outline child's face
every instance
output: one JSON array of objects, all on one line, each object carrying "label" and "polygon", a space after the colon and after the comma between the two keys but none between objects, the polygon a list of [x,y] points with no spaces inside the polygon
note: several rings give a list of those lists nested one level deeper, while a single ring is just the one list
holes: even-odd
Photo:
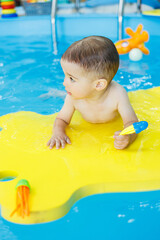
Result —
[{"label": "child's face", "polygon": [[87,74],[87,72],[81,67],[77,64],[76,63],[72,63],[62,59],[61,61],[61,65],[64,73],[65,74],[65,78],[63,84],[64,85],[67,92],[70,95],[74,98],[77,99],[81,99],[86,98],[92,95],[94,91],[93,82],[93,78],[92,74]]}]

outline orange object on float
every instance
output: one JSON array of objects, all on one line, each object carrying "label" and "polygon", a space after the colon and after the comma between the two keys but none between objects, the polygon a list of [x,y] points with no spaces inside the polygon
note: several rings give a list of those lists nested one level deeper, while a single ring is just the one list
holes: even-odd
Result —
[{"label": "orange object on float", "polygon": [[144,42],[147,42],[149,38],[149,35],[147,31],[143,31],[143,25],[141,24],[139,24],[135,32],[130,28],[126,28],[126,32],[131,38],[120,40],[115,43],[115,45],[119,54],[125,54],[129,52],[130,52],[130,50],[134,48],[138,48],[145,54],[149,54],[149,50],[144,46]]},{"label": "orange object on float", "polygon": [[23,218],[26,216],[29,216],[30,212],[29,207],[29,198],[30,186],[27,180],[23,179],[21,179],[18,183],[16,187],[17,191],[16,196],[16,206],[15,210],[11,213],[10,217],[12,217],[17,211],[17,215]]}]

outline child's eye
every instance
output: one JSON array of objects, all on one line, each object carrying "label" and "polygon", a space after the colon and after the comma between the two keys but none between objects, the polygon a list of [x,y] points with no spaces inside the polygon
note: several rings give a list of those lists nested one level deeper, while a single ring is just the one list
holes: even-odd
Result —
[{"label": "child's eye", "polygon": [[71,76],[70,78],[71,82],[75,82],[75,81]]}]

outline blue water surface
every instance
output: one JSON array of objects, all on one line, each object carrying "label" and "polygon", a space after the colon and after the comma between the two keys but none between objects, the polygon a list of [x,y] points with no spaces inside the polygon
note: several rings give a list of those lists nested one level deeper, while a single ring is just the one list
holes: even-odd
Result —
[{"label": "blue water surface", "polygon": [[[14,37],[10,38],[1,37],[0,54],[0,115],[2,115],[13,112],[22,111],[32,111],[43,114],[51,114],[59,111],[62,106],[64,100],[65,94],[63,83],[64,75],[60,65],[60,59],[63,53],[71,43],[81,38],[72,39],[68,39],[68,42],[59,41],[58,48],[59,52],[56,56],[52,54],[52,43],[50,38],[43,36],[39,36],[35,37]],[[160,73],[159,72],[160,66],[159,55],[160,57],[159,38],[152,36],[146,45],[150,50],[150,55],[144,55],[142,60],[138,62],[133,62],[129,60],[128,54],[121,56],[120,66],[119,70],[114,79],[116,81],[124,86],[127,91],[134,91],[140,89],[147,89],[155,86],[159,86]]]},{"label": "blue water surface", "polygon": [[[75,204],[67,215],[60,219],[49,223],[32,225],[26,226],[10,223],[0,217],[0,240],[28,240],[43,239],[52,240],[77,239],[92,240],[103,239],[110,240],[114,239],[133,240],[137,239],[156,240],[160,240],[160,190],[155,192],[135,193],[111,193],[91,196],[80,200]],[[62,54],[72,42],[81,38],[72,39],[68,39],[68,42],[58,41],[58,55],[53,55],[51,39],[45,36],[29,37],[13,37],[11,38],[1,37],[0,54],[0,115],[6,114],[19,111],[31,111],[43,114],[53,114],[61,109],[65,95],[64,87],[62,84],[64,76],[60,64],[60,59]],[[140,89],[147,89],[159,86],[160,73],[159,72],[160,66],[159,55],[160,57],[159,38],[152,36],[146,45],[150,50],[150,56],[143,56],[142,60],[138,62],[130,62],[128,55],[121,56],[120,67],[115,80],[124,86],[127,91],[134,91]]]},{"label": "blue water surface", "polygon": [[64,239],[71,240],[75,239],[80,240],[84,239],[87,240],[95,240],[99,239],[104,240],[133,240],[137,239],[139,240],[143,239],[148,240],[160,240],[160,195],[158,190],[153,192],[129,193],[100,194],[88,197],[80,200],[75,204],[67,215],[60,219],[53,222],[26,226],[27,225],[21,225],[10,223],[0,217],[0,239],[5,240],[45,240],[43,239],[52,240],[62,240]]}]

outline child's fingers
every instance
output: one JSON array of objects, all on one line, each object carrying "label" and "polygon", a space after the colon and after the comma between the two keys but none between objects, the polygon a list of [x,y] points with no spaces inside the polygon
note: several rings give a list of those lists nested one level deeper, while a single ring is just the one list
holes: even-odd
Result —
[{"label": "child's fingers", "polygon": [[119,135],[121,131],[120,129],[118,132],[117,130],[114,134],[114,136],[119,136]]},{"label": "child's fingers", "polygon": [[66,144],[66,143],[71,144],[71,142],[68,136],[67,138],[66,136],[65,140],[61,140],[61,144],[62,148],[64,148]]},{"label": "child's fingers", "polygon": [[122,148],[121,147],[123,148],[127,146],[128,146],[129,142],[130,141],[119,142],[115,141],[114,143],[114,147],[115,146]]},{"label": "child's fingers", "polygon": [[117,149],[120,149],[120,145],[116,143],[114,143],[114,147]]},{"label": "child's fingers", "polygon": [[116,139],[114,138],[118,137],[121,131],[116,131],[114,134],[113,138]]},{"label": "child's fingers", "polygon": [[55,140],[51,140],[50,143],[50,144],[49,148],[52,149],[53,148],[55,144]]},{"label": "child's fingers", "polygon": [[115,140],[114,143],[114,147],[117,149],[122,149],[126,148],[129,144],[130,140],[127,136],[124,140]]},{"label": "child's fingers", "polygon": [[128,146],[129,142],[114,142],[114,147],[117,149],[124,149]]},{"label": "child's fingers", "polygon": [[128,144],[130,142],[130,138],[128,137],[124,138],[119,138],[114,140],[116,141],[113,141],[117,144],[122,145]]},{"label": "child's fingers", "polygon": [[64,149],[66,142],[64,140],[59,141],[61,142],[62,149],[63,147]]},{"label": "child's fingers", "polygon": [[71,144],[71,142],[69,138],[67,136],[64,141],[64,139],[52,138],[47,142],[47,147],[48,145],[51,150],[55,145],[57,150],[58,149],[61,147],[64,148],[66,144],[66,143]]},{"label": "child's fingers", "polygon": [[123,145],[115,144],[114,143],[114,147],[117,149],[121,150],[125,148]]},{"label": "child's fingers", "polygon": [[58,139],[56,139],[56,149],[59,149],[61,145],[61,141]]},{"label": "child's fingers", "polygon": [[47,142],[47,146],[49,146],[51,142],[51,139]]},{"label": "child's fingers", "polygon": [[127,137],[128,139],[127,135],[114,135],[113,137],[115,140],[122,141],[126,139]]},{"label": "child's fingers", "polygon": [[66,139],[66,142],[69,144],[71,144],[71,142],[68,136]]}]

